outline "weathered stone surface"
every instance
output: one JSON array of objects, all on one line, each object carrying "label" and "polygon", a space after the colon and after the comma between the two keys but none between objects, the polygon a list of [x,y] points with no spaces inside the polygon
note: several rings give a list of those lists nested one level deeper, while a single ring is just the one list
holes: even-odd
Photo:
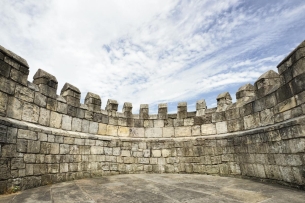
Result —
[{"label": "weathered stone surface", "polygon": [[216,128],[217,134],[221,134],[226,133],[228,132],[227,123],[228,122],[225,121],[221,122],[217,122],[216,124]]},{"label": "weathered stone surface", "polygon": [[89,126],[89,133],[96,134],[98,131],[98,124],[99,123],[90,121]]},{"label": "weathered stone surface", "polygon": [[177,119],[183,119],[187,117],[187,103],[185,102],[179,102],[177,108]]},{"label": "weathered stone surface", "polygon": [[130,128],[130,136],[133,137],[144,137],[144,128]]},{"label": "weathered stone surface", "polygon": [[8,104],[8,95],[2,92],[0,92],[0,114],[1,116],[5,116],[6,114],[6,112]]},{"label": "weathered stone surface", "polygon": [[123,137],[128,137],[130,133],[130,128],[128,127],[119,126],[118,129],[118,136]]},{"label": "weathered stone surface", "polygon": [[175,135],[174,127],[166,127],[162,128],[163,132],[162,133],[163,137],[174,137]]},{"label": "weathered stone surface", "polygon": [[53,111],[51,111],[50,116],[50,127],[59,128],[61,128],[62,118],[62,114],[57,113]]},{"label": "weathered stone surface", "polygon": [[216,134],[216,125],[214,124],[205,124],[201,125],[201,131],[202,135],[212,135]]},{"label": "weathered stone surface", "polygon": [[192,126],[192,130],[191,128],[192,132],[192,136],[200,136],[201,134],[201,126],[200,125],[199,125]]},{"label": "weathered stone surface", "polygon": [[61,128],[65,130],[71,130],[72,128],[72,117],[66,115],[62,115],[62,119]]},{"label": "weathered stone surface", "polygon": [[13,97],[9,97],[8,102],[7,112],[7,116],[15,119],[21,120],[21,118],[23,110],[23,102],[22,102],[19,100]]},{"label": "weathered stone surface", "polygon": [[162,128],[159,128],[156,127],[152,128],[145,128],[145,137],[149,138],[154,137],[162,137]]},{"label": "weathered stone surface", "polygon": [[44,108],[40,108],[39,121],[38,123],[45,126],[49,126],[50,122],[50,111]]},{"label": "weathered stone surface", "polygon": [[260,120],[259,113],[254,113],[256,114],[252,114],[248,116],[245,116],[244,119],[244,125],[245,129],[252,129],[260,126],[261,125]]},{"label": "weathered stone surface", "polygon": [[113,136],[117,136],[118,134],[118,126],[108,125],[107,126],[107,135]]},{"label": "weathered stone surface", "polygon": [[38,122],[39,114],[39,107],[35,105],[28,103],[24,103],[23,108],[22,116],[22,120],[28,121],[31,122],[36,123]]},{"label": "weathered stone surface", "polygon": [[47,97],[43,95],[39,92],[35,92],[34,103],[41,107],[44,107],[45,109],[46,105]]},{"label": "weathered stone surface", "polygon": [[159,104],[158,107],[158,119],[167,119],[167,103],[161,103],[163,104]]},{"label": "weathered stone surface", "polygon": [[77,118],[73,117],[75,118],[72,118],[72,131],[76,131],[81,132],[82,123],[82,119]]},{"label": "weathered stone surface", "polygon": [[27,87],[22,86],[20,85],[16,85],[15,92],[15,97],[16,97],[24,101],[29,102],[33,102],[34,100],[34,91],[30,89]]},{"label": "weathered stone surface", "polygon": [[189,126],[187,127],[175,127],[175,137],[187,137],[191,136],[191,127]]},{"label": "weathered stone surface", "polygon": [[84,119],[82,121],[82,132],[86,132],[84,133],[89,132],[89,121]]}]

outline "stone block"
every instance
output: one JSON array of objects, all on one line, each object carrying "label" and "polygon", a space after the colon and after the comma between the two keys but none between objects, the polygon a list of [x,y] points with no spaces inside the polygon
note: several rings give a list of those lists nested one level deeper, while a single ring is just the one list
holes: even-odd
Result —
[{"label": "stone block", "polygon": [[284,112],[293,108],[296,107],[296,101],[294,97],[291,98],[286,100],[278,104],[274,107],[274,114],[276,114]]},{"label": "stone block", "polygon": [[73,118],[72,119],[72,131],[76,131],[81,132],[82,121],[83,120],[75,117]]},{"label": "stone block", "polygon": [[61,128],[62,118],[62,114],[57,113],[53,111],[51,111],[50,116],[50,127],[57,128]]},{"label": "stone block", "polygon": [[27,151],[29,153],[35,153],[33,154],[37,153],[40,153],[40,141],[29,140],[28,142]]},{"label": "stone block", "polygon": [[154,127],[154,120],[144,120],[144,127],[146,128],[150,128]]},{"label": "stone block", "polygon": [[6,112],[8,104],[7,101],[8,103],[8,95],[2,92],[0,92],[0,115],[2,116],[6,116]]},{"label": "stone block", "polygon": [[175,137],[187,137],[191,136],[191,126],[186,126],[188,127],[175,127]]},{"label": "stone block", "polygon": [[45,109],[47,102],[46,104],[47,100],[47,97],[43,95],[39,92],[35,92],[34,103],[39,106],[42,107],[44,107]]},{"label": "stone block", "polygon": [[98,134],[101,135],[106,135],[107,133],[107,124],[99,123],[98,130]]},{"label": "stone block", "polygon": [[231,120],[227,122],[228,132],[235,132],[244,130],[244,123],[243,119],[238,119],[234,120]]},{"label": "stone block", "polygon": [[123,137],[129,137],[130,132],[130,128],[128,127],[119,126],[118,129],[118,136]]},{"label": "stone block", "polygon": [[121,126],[127,126],[127,118],[118,118],[118,125]]},{"label": "stone block", "polygon": [[130,136],[133,137],[144,137],[144,128],[130,128]]},{"label": "stone block", "polygon": [[24,103],[23,107],[22,116],[22,120],[24,120],[30,122],[36,123],[38,122],[39,114],[39,107],[35,105],[28,103]]},{"label": "stone block", "polygon": [[63,130],[71,130],[72,128],[72,117],[67,115],[62,115],[62,123],[61,125]]},{"label": "stone block", "polygon": [[111,125],[107,125],[107,135],[113,136],[117,136],[118,134],[118,126]]},{"label": "stone block", "polygon": [[255,113],[244,117],[244,126],[246,130],[248,129],[252,129],[260,126],[261,124],[260,125],[260,120],[259,113]]},{"label": "stone block", "polygon": [[20,129],[19,128],[17,137],[20,139],[26,139],[33,140],[37,140],[37,132],[32,131],[28,130]]},{"label": "stone block", "polygon": [[216,134],[216,125],[214,124],[205,124],[201,125],[201,131],[202,135],[212,135]]},{"label": "stone block", "polygon": [[64,114],[67,114],[68,112],[68,105],[65,103],[57,101],[57,109],[56,107],[57,112]]},{"label": "stone block", "polygon": [[164,126],[164,120],[153,120],[154,123],[154,127],[159,128],[165,127]]},{"label": "stone block", "polygon": [[89,132],[89,121],[84,119],[82,121],[82,132],[87,133]]},{"label": "stone block", "polygon": [[17,135],[18,131],[17,128],[8,127],[7,129],[6,140],[7,143],[16,143]]},{"label": "stone block", "polygon": [[0,60],[0,75],[5,76],[3,77],[8,78],[10,76],[10,72],[11,68],[10,65],[2,60]]},{"label": "stone block", "polygon": [[194,125],[194,118],[188,118],[184,119],[184,126],[190,126]]},{"label": "stone block", "polygon": [[27,102],[33,102],[34,100],[34,91],[30,89],[27,87],[21,86],[17,84],[15,90],[15,97]]},{"label": "stone block", "polygon": [[11,163],[11,169],[23,169],[25,168],[25,164],[23,160],[23,158],[12,158]]},{"label": "stone block", "polygon": [[7,115],[8,117],[16,119],[21,120],[21,118],[23,110],[23,102],[22,102],[14,97],[10,97],[8,98]]},{"label": "stone block", "polygon": [[192,130],[191,128],[192,132],[192,136],[200,136],[201,134],[201,126],[200,125],[199,125],[192,126]]},{"label": "stone block", "polygon": [[225,121],[221,122],[217,122],[216,124],[216,128],[217,134],[221,134],[226,133],[228,132],[227,123],[228,122]]},{"label": "stone block", "polygon": [[49,126],[50,122],[50,111],[44,108],[40,108],[39,120],[38,123],[45,126]]},{"label": "stone block", "polygon": [[27,77],[29,76],[15,69],[11,69],[10,73],[10,77],[12,80],[25,86],[27,85]]},{"label": "stone block", "polygon": [[187,102],[179,102],[177,106],[177,119],[182,119],[187,118]]},{"label": "stone block", "polygon": [[184,119],[174,119],[173,122],[173,126],[177,127],[182,126],[184,126]]},{"label": "stone block", "polygon": [[145,137],[149,138],[156,137],[162,137],[162,128],[158,128],[154,127],[156,128],[145,128]]},{"label": "stone block", "polygon": [[266,109],[260,112],[260,116],[261,126],[264,126],[274,124],[274,116],[273,109]]},{"label": "stone block", "polygon": [[12,81],[0,76],[0,90],[8,94],[13,95],[15,91],[15,88],[16,84]]},{"label": "stone block", "polygon": [[174,127],[166,127],[162,128],[163,132],[162,133],[163,137],[174,137],[175,135]]},{"label": "stone block", "polygon": [[234,108],[232,109],[227,109],[225,112],[225,116],[226,120],[232,120],[236,119],[240,117],[239,108]]},{"label": "stone block", "polygon": [[89,126],[89,133],[96,134],[97,134],[98,130],[98,123],[96,122],[90,121]]},{"label": "stone block", "polygon": [[225,112],[216,112],[212,114],[212,120],[213,124],[214,122],[218,122],[225,121],[226,120],[225,116]]},{"label": "stone block", "polygon": [[155,158],[161,157],[161,150],[152,150],[152,157],[157,157]]},{"label": "stone block", "polygon": [[304,83],[305,77],[305,73],[303,73],[299,75],[292,79],[291,83],[291,87],[294,95],[295,95],[305,90],[305,81]]},{"label": "stone block", "polygon": [[144,120],[142,119],[134,119],[134,127],[144,127]]},{"label": "stone block", "polygon": [[47,100],[46,108],[52,111],[56,111],[57,107],[57,103],[56,99],[55,99],[48,97]]}]

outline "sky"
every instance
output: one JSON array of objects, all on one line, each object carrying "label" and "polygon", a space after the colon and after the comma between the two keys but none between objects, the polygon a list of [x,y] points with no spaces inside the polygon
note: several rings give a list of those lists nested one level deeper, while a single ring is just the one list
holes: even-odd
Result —
[{"label": "sky", "polygon": [[196,100],[205,99],[209,109],[215,107],[217,94],[228,91],[235,102],[235,95],[238,88],[248,83],[252,84],[267,70],[277,70],[276,66],[299,44],[305,39],[305,0],[223,0],[219,1],[209,0],[87,0],[47,0],[43,1],[31,0],[0,0],[0,44],[26,59],[30,67],[29,81],[33,82],[33,76],[39,68],[53,74],[58,80],[58,95],[63,85],[67,82],[79,88],[81,92],[82,103],[88,91],[101,95],[103,110],[109,98],[118,100],[120,113],[124,102],[132,102],[134,115],[138,113],[140,104],[149,104],[151,114],[157,113],[158,103],[168,103],[168,110],[171,114],[177,112],[177,102],[188,102],[188,111],[196,111]]}]

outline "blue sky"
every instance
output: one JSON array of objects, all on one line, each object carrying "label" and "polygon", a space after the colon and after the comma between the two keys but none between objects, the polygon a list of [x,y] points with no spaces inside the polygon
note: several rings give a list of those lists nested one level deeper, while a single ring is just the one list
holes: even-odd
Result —
[{"label": "blue sky", "polygon": [[215,107],[217,95],[228,90],[234,100],[237,89],[247,83],[253,84],[260,75],[271,69],[276,70],[277,64],[305,38],[305,0],[224,0],[220,1],[204,0],[131,0],[127,1],[113,0],[104,1],[60,0],[39,1],[31,0],[24,1],[2,0],[0,4],[0,44],[25,58],[30,66],[29,82],[39,67],[56,76],[59,82],[58,94],[66,81],[81,89],[83,99],[88,91],[98,94],[102,99],[102,107],[105,107],[108,98],[118,100],[120,112],[124,102],[133,102],[133,113],[138,113],[139,106],[146,103],[150,104],[150,113],[156,113],[158,103],[168,103],[169,111],[175,113],[178,101],[188,101],[188,111],[194,111],[197,99],[205,99],[209,108]]}]

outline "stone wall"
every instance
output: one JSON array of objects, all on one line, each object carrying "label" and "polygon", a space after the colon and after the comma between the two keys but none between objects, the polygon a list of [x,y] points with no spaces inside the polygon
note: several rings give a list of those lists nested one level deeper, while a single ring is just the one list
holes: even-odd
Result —
[{"label": "stone wall", "polygon": [[1,146],[0,165],[0,192],[3,193],[14,188],[24,189],[57,182],[99,175],[127,173],[195,173],[242,176],[276,181],[305,189],[305,136],[304,132],[305,94],[305,41],[278,65],[279,73],[268,71],[257,80],[254,85],[248,84],[241,87],[236,94],[237,103],[232,103],[231,95],[226,92],[217,96],[217,108],[208,110],[204,100],[198,100],[195,112],[188,112],[186,102],[178,103],[177,114],[167,114],[167,104],[159,104],[158,115],[149,115],[149,105],[142,104],[138,115],[132,114],[132,103],[125,102],[122,112],[118,112],[118,103],[114,100],[108,100],[105,110],[101,109],[101,98],[93,93],[87,93],[84,104],[80,104],[80,90],[67,82],[61,90],[61,95],[56,95],[57,83],[56,77],[40,69],[35,73],[33,83],[27,81],[29,66],[25,60],[0,46],[0,142]]}]

